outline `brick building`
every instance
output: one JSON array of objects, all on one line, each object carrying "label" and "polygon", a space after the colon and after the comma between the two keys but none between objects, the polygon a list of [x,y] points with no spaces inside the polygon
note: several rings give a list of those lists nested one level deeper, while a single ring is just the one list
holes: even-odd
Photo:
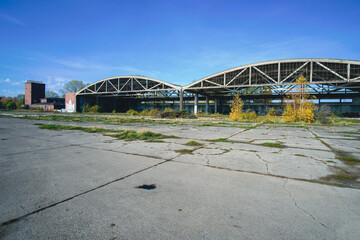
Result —
[{"label": "brick building", "polygon": [[45,98],[45,83],[34,81],[33,81],[30,80],[25,83],[25,105],[29,105],[39,103],[41,98]]},{"label": "brick building", "polygon": [[50,111],[59,110],[63,109],[65,106],[65,99],[63,98],[46,98],[45,95],[45,83],[34,81],[27,81],[25,84],[25,105],[29,106],[31,108],[40,108],[46,111]]}]

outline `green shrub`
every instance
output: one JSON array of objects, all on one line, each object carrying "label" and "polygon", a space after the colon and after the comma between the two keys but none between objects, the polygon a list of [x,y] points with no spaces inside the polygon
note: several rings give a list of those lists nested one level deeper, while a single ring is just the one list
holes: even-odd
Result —
[{"label": "green shrub", "polygon": [[270,108],[267,114],[263,117],[262,118],[261,120],[265,123],[274,123],[278,121],[277,114],[274,108]]},{"label": "green shrub", "polygon": [[85,113],[89,112],[90,110],[90,105],[88,104],[84,104],[82,108],[82,112]]},{"label": "green shrub", "polygon": [[161,113],[161,111],[157,109],[152,109],[149,111],[149,115],[155,116]]},{"label": "green shrub", "polygon": [[143,110],[138,114],[144,116],[145,115],[149,115],[149,110],[145,109]]},{"label": "green shrub", "polygon": [[177,117],[176,112],[167,111],[163,111],[165,112],[160,113],[160,117],[162,118],[175,119]]},{"label": "green shrub", "polygon": [[257,114],[249,109],[245,112],[243,112],[243,119],[252,120],[252,119],[256,119],[258,116]]},{"label": "green shrub", "polygon": [[322,124],[330,124],[332,122],[333,112],[332,112],[330,107],[326,105],[322,105],[319,110],[315,112],[315,119],[321,123]]},{"label": "green shrub", "polygon": [[115,108],[112,112],[114,115],[116,112]]},{"label": "green shrub", "polygon": [[134,115],[139,115],[139,113],[135,110],[131,109],[127,111],[126,114],[129,115],[133,116]]},{"label": "green shrub", "polygon": [[265,115],[272,116],[277,116],[276,111],[274,108],[270,108],[267,114]]},{"label": "green shrub", "polygon": [[93,113],[99,113],[100,111],[100,106],[96,105],[95,105],[91,107],[90,107],[89,111]]},{"label": "green shrub", "polygon": [[161,112],[158,116],[162,118],[174,119],[177,118],[188,118],[193,119],[197,118],[194,114],[190,114],[185,111],[187,110],[184,110],[180,111],[167,111]]},{"label": "green shrub", "polygon": [[172,108],[168,107],[166,107],[163,112],[174,112],[176,111]]},{"label": "green shrub", "polygon": [[207,115],[206,113],[201,110],[200,110],[197,115],[198,116],[199,116],[203,117]]},{"label": "green shrub", "polygon": [[11,101],[6,104],[6,109],[8,110],[12,110],[16,109],[16,103],[13,101]]}]

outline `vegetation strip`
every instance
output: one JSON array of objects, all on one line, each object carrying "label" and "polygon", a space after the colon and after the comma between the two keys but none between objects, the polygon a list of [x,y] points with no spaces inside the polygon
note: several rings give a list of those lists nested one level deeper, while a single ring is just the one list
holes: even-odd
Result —
[{"label": "vegetation strip", "polygon": [[183,145],[192,146],[200,146],[204,145],[200,143],[195,141],[190,141],[185,144]]},{"label": "vegetation strip", "polygon": [[269,142],[264,142],[266,143],[261,143],[260,145],[268,147],[283,148],[287,147],[283,145],[282,144]]},{"label": "vegetation strip", "polygon": [[[85,131],[89,133],[101,133],[107,136],[110,136],[119,139],[127,141],[142,140],[150,142],[157,142],[161,140],[159,139],[170,138],[178,138],[177,136],[171,135],[164,135],[160,133],[156,133],[148,131],[138,131],[138,132],[134,130],[121,130],[107,129],[96,127],[84,127],[69,125],[64,125],[44,124],[38,123],[39,127],[39,128],[44,129],[60,131],[61,130],[80,130]],[[114,134],[105,134],[107,133],[116,133]]]},{"label": "vegetation strip", "polygon": [[285,179],[289,179],[297,181],[309,182],[314,183],[326,185],[339,187],[348,188],[349,186],[342,183],[336,183],[327,181],[320,179],[321,180],[313,179],[309,179],[289,177],[275,174],[264,173],[255,171],[249,171],[245,170],[228,168],[224,167],[209,165],[195,163],[185,162],[175,160],[171,160],[174,162],[183,164],[196,165],[212,168],[216,169],[225,170],[233,172],[247,173],[259,175],[272,177]]},{"label": "vegetation strip", "polygon": [[192,149],[181,149],[173,150],[176,152],[182,154],[193,154],[193,152],[203,147],[202,146]]}]

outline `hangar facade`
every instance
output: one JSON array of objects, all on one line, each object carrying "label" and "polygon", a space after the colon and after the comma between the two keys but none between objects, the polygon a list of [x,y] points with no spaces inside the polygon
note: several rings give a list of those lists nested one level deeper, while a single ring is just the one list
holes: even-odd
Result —
[{"label": "hangar facade", "polygon": [[262,62],[240,66],[210,75],[187,85],[181,86],[142,76],[120,76],[103,79],[85,87],[76,93],[76,110],[81,112],[83,104],[99,105],[104,112],[110,112],[114,110],[118,112],[124,112],[130,109],[139,110],[156,108],[161,109],[169,107],[179,110],[185,110],[197,114],[199,110],[210,113],[229,113],[229,104],[237,92],[245,102],[245,108],[249,108],[263,115],[271,107],[282,109],[283,105],[282,101],[288,92],[293,91],[296,79],[302,74],[309,83],[308,88],[309,94],[316,96],[316,105],[325,104],[331,106],[334,112],[360,112],[360,61],[316,58],[304,58],[302,59],[288,59]]}]

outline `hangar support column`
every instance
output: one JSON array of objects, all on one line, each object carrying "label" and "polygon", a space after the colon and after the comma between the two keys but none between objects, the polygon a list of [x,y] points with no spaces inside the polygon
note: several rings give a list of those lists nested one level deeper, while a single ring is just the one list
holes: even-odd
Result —
[{"label": "hangar support column", "polygon": [[206,114],[209,114],[209,99],[207,95],[206,98],[206,109],[205,110]]},{"label": "hangar support column", "polygon": [[194,97],[194,114],[197,115],[198,113],[198,94],[195,94]]},{"label": "hangar support column", "polygon": [[218,111],[218,99],[215,99],[214,102],[215,112],[214,110],[215,115]]},{"label": "hangar support column", "polygon": [[182,86],[179,91],[180,98],[179,101],[179,108],[181,112],[183,109],[183,93]]}]

